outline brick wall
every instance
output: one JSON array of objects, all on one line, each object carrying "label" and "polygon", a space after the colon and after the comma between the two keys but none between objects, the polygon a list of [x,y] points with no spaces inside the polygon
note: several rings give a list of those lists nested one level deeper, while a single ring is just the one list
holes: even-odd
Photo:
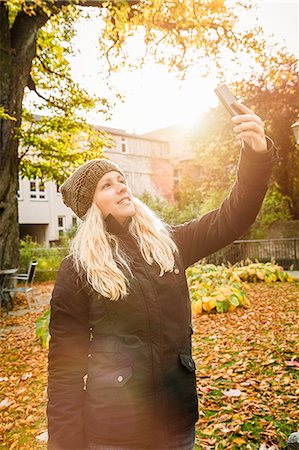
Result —
[{"label": "brick wall", "polygon": [[173,168],[172,164],[167,160],[159,158],[152,157],[150,161],[151,165],[151,177],[153,185],[157,191],[158,195],[162,195],[168,202],[173,203],[174,201],[174,189]]}]

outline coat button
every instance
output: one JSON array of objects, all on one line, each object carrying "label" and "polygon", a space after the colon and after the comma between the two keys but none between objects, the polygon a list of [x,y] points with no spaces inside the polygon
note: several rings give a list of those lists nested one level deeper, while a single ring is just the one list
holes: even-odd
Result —
[{"label": "coat button", "polygon": [[177,268],[175,268],[174,271],[175,274],[179,274],[179,269]]},{"label": "coat button", "polygon": [[120,384],[122,382],[124,378],[122,378],[124,377],[120,375],[121,376],[118,376],[117,380]]}]

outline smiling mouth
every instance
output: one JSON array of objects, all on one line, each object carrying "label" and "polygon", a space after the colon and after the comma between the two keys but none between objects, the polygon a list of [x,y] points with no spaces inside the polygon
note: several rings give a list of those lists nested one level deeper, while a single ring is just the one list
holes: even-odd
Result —
[{"label": "smiling mouth", "polygon": [[124,199],[117,203],[120,204],[127,204],[131,203],[131,200],[127,198]]}]

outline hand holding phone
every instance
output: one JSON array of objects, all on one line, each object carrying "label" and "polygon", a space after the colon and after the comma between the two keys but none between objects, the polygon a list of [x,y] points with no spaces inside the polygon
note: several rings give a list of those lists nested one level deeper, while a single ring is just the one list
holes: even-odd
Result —
[{"label": "hand holding phone", "polygon": [[220,84],[214,90],[219,99],[229,112],[232,117],[236,115],[243,114],[245,113],[235,104],[237,100],[232,92],[226,84]]},{"label": "hand holding phone", "polygon": [[267,151],[267,143],[264,130],[264,122],[254,112],[244,105],[238,103],[236,98],[226,84],[222,84],[216,87],[215,92],[219,99],[229,112],[232,117],[232,122],[236,125],[233,129],[236,134],[238,139],[243,140],[256,152],[263,152]]}]

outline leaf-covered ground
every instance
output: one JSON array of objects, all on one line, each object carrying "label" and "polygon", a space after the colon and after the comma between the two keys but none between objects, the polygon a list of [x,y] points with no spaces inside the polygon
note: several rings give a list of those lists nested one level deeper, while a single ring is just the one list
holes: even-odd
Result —
[{"label": "leaf-covered ground", "polygon": [[[297,431],[299,420],[298,398],[299,392],[299,329],[298,325],[299,309],[299,284],[278,283],[273,285],[257,284],[252,286],[248,293],[252,306],[249,310],[240,308],[231,313],[206,315],[201,315],[194,319],[193,351],[197,366],[197,373],[200,417],[197,426],[197,449],[259,449],[262,443],[265,449],[276,443],[278,449],[283,449],[291,432]],[[14,309],[14,316],[1,315],[2,328],[1,339],[0,411],[1,415],[0,432],[1,437],[0,448],[9,450],[16,449],[45,449],[47,445],[37,439],[46,429],[45,405],[46,401],[47,351],[43,350],[35,338],[35,324],[37,313],[18,315],[24,305],[21,301]],[[45,298],[51,290],[51,285],[44,284],[39,286],[39,295]]]},{"label": "leaf-covered ground", "polygon": [[194,340],[193,345],[194,357],[197,363],[197,379],[200,417],[197,427],[197,441],[199,448],[212,449],[232,449],[236,448],[259,449],[261,442],[267,445],[276,444],[281,449],[285,447],[287,439],[291,432],[297,431],[299,420],[298,400],[299,396],[299,329],[298,325],[299,311],[299,286],[293,284],[279,283],[272,285],[260,284],[252,285],[248,295],[252,306],[249,310],[239,309],[230,314],[200,315],[194,322]]},{"label": "leaf-covered ground", "polygon": [[[46,430],[46,418],[45,411],[46,399],[47,351],[42,349],[35,337],[35,323],[39,313],[24,314],[24,308],[27,306],[23,298],[15,304],[13,311],[8,316],[2,312],[0,327],[1,331],[1,356],[0,363],[1,367],[0,382],[0,412],[1,416],[0,427],[0,449],[6,449],[29,450],[46,448],[45,444],[41,444],[35,438]],[[43,303],[49,297],[53,284],[44,283],[35,287],[37,296]],[[44,305],[43,309],[48,308]]]}]

